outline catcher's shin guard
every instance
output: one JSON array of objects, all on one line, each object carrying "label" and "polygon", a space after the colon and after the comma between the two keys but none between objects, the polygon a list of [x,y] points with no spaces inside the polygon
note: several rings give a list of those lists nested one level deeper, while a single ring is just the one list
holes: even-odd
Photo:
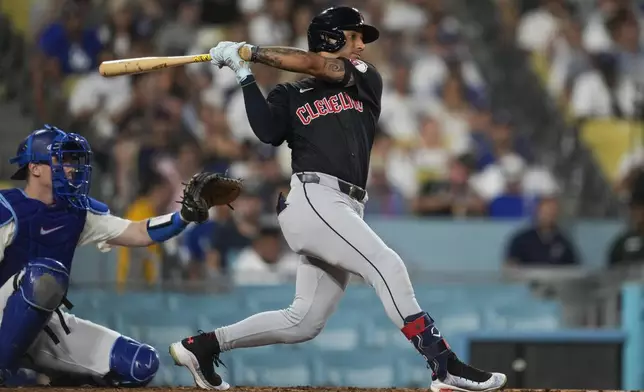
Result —
[{"label": "catcher's shin guard", "polygon": [[52,314],[60,305],[67,291],[69,280],[68,272],[64,265],[52,259],[46,258],[37,258],[28,262],[21,279],[14,278],[14,291],[9,297],[4,308],[0,325],[0,369],[14,369],[17,365],[21,356],[25,354],[38,335],[45,327]]},{"label": "catcher's shin guard", "polygon": [[159,358],[156,350],[147,344],[143,344],[124,336],[120,336],[115,342],[111,352],[110,363],[110,372],[105,378],[113,384],[118,386],[141,387],[146,386],[154,377],[159,367]]}]

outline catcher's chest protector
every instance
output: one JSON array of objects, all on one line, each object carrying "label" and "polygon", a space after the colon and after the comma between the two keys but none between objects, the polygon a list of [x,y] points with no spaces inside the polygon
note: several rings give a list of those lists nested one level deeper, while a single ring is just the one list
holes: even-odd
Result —
[{"label": "catcher's chest protector", "polygon": [[4,200],[0,197],[0,217],[5,224],[13,220],[16,228],[12,242],[5,250],[3,260],[0,264],[0,285],[4,284],[9,278],[21,270],[26,264],[28,260],[38,257],[45,257],[53,259],[63,264],[70,272],[73,258],[79,239],[84,227],[87,211],[57,206],[48,206],[37,200],[29,198],[19,189],[12,189],[0,192]]}]

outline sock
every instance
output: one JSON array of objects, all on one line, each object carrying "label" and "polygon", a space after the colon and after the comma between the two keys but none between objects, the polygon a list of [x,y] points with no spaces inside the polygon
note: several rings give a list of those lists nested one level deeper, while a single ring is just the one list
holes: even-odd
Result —
[{"label": "sock", "polygon": [[425,312],[421,312],[407,317],[404,321],[405,324],[401,331],[412,343],[418,351],[426,360],[433,372],[433,376],[439,379],[443,379],[447,374],[447,363],[449,355],[452,352],[448,344],[434,324],[434,320]]}]

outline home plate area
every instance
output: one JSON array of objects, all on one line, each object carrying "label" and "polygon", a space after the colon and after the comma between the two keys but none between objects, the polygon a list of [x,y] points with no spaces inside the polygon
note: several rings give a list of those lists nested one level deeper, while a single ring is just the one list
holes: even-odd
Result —
[{"label": "home plate area", "polygon": [[[368,392],[399,392],[426,391],[430,389],[408,388],[366,388],[344,387],[248,387],[239,386],[229,389],[230,392],[344,392],[357,392],[361,391]],[[112,392],[121,390],[131,392],[139,391],[154,392],[192,392],[203,391],[202,389],[186,387],[175,387],[169,388],[159,387],[137,388],[59,388],[48,387],[36,388],[30,387],[23,389],[38,392],[57,392],[85,390],[90,389],[93,391],[108,391]],[[504,392],[625,392],[627,391],[608,390],[574,389],[505,389]]]}]

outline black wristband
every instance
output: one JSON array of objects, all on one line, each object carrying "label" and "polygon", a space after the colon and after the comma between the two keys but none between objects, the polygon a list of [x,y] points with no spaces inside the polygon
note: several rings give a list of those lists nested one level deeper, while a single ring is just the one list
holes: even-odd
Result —
[{"label": "black wristband", "polygon": [[255,45],[252,45],[251,48],[251,57],[250,61],[252,62],[256,62],[258,54],[259,46]]},{"label": "black wristband", "polygon": [[240,85],[242,88],[247,86],[251,84],[256,82],[254,75],[251,74],[247,76],[240,82]]}]

